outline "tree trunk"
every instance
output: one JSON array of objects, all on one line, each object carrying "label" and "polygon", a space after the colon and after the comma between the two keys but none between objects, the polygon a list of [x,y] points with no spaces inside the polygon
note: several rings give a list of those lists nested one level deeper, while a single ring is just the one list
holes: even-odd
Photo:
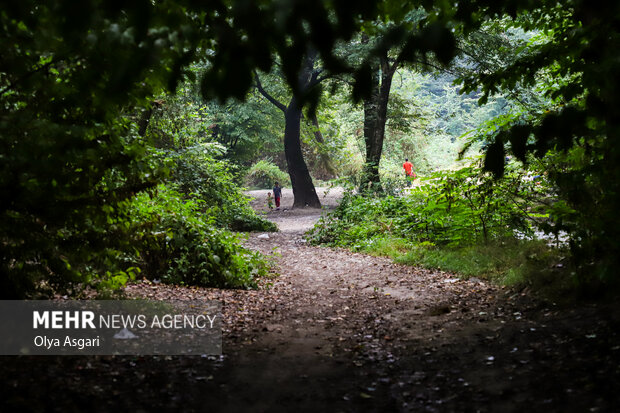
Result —
[{"label": "tree trunk", "polygon": [[387,119],[387,109],[392,80],[396,69],[396,64],[390,65],[386,55],[380,58],[379,67],[375,71],[372,78],[371,91],[371,96],[364,100],[364,138],[366,146],[366,160],[361,180],[360,191],[365,192],[365,191],[382,192],[379,174],[379,165],[381,158],[385,133],[385,126]]},{"label": "tree trunk", "polygon": [[384,136],[379,133],[378,126],[381,122],[377,108],[378,106],[378,91],[373,86],[373,95],[368,99],[363,102],[364,112],[364,138],[366,150],[366,159],[362,175],[360,190],[362,192],[371,191],[373,192],[381,190],[379,174],[379,165],[381,157]]},{"label": "tree trunk", "polygon": [[141,115],[137,123],[139,128],[138,132],[139,136],[143,137],[145,136],[151,119],[155,109],[160,108],[163,104],[163,100],[154,100],[151,104],[149,108],[144,110]]},{"label": "tree trunk", "polygon": [[[319,209],[321,205],[318,197],[302,152],[300,136],[302,109],[297,97],[293,95],[287,107],[268,93],[263,87],[257,73],[255,73],[256,87],[263,96],[278,108],[284,112],[285,118],[284,146],[286,161],[294,196],[293,208],[315,207]],[[316,51],[311,51],[304,60],[304,65],[298,75],[298,83],[299,91],[302,95],[318,85],[322,79],[318,79],[319,71],[315,70],[314,66],[317,55]]]},{"label": "tree trunk", "polygon": [[294,201],[293,208],[315,207],[319,208],[321,205],[314,186],[301,149],[300,132],[302,110],[297,100],[294,96],[285,110],[285,122],[284,145],[288,171],[291,181],[294,197]]},{"label": "tree trunk", "polygon": [[325,142],[321,132],[316,113],[312,114],[311,119],[310,119],[313,126],[313,132],[315,139],[319,144],[323,145]]}]

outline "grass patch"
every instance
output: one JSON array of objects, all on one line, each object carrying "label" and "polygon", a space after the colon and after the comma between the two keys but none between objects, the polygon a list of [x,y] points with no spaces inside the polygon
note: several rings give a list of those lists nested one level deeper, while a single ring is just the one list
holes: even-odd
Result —
[{"label": "grass patch", "polygon": [[359,249],[371,255],[380,256],[386,256],[395,259],[409,252],[415,245],[405,239],[392,237],[374,237],[367,242],[361,245]]},{"label": "grass patch", "polygon": [[491,281],[497,284],[519,289],[528,288],[535,291],[539,291],[546,295],[560,295],[576,286],[565,256],[566,252],[546,245],[544,241],[528,241],[509,239],[476,245],[456,247],[438,246],[427,242],[417,243],[401,238],[386,236],[377,236],[358,246],[358,250],[374,255],[391,257],[397,263],[441,270],[455,273],[464,278],[475,277]]}]

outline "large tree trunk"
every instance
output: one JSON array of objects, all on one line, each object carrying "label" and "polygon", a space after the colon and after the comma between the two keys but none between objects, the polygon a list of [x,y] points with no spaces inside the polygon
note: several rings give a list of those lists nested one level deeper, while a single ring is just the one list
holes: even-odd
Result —
[{"label": "large tree trunk", "polygon": [[[293,208],[315,207],[319,209],[321,205],[301,149],[300,131],[302,114],[302,109],[297,97],[293,96],[287,107],[271,95],[264,89],[257,74],[255,72],[256,86],[260,93],[275,106],[284,112],[285,120],[284,146],[288,172],[290,177],[294,196]],[[314,66],[317,55],[316,51],[311,51],[305,58],[304,65],[298,75],[298,81],[299,91],[302,95],[318,85],[322,79],[318,79],[319,71],[315,70]]]},{"label": "large tree trunk", "polygon": [[379,165],[381,158],[385,133],[385,126],[387,119],[387,110],[392,80],[396,69],[396,64],[390,65],[386,55],[380,58],[379,65],[373,74],[371,88],[371,94],[369,98],[364,100],[364,138],[366,146],[366,160],[361,181],[360,190],[363,192],[367,191],[378,192],[382,191],[379,174]]},{"label": "large tree trunk", "polygon": [[284,146],[287,163],[288,171],[291,181],[294,197],[294,201],[293,208],[315,207],[319,208],[321,205],[314,186],[301,149],[300,131],[302,110],[298,103],[297,99],[293,96],[285,112],[285,123]]},{"label": "large tree trunk", "polygon": [[371,97],[363,102],[364,112],[364,137],[366,152],[366,158],[362,175],[361,184],[360,188],[361,192],[370,191],[381,191],[379,172],[379,165],[382,153],[384,135],[378,126],[383,121],[379,118],[378,105],[378,88],[373,88],[373,93]]}]

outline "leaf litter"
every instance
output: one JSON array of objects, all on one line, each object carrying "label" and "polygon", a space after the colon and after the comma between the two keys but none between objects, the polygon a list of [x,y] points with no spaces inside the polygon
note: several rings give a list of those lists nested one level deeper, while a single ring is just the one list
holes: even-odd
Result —
[{"label": "leaf litter", "polygon": [[[620,408],[617,396],[620,380],[620,314],[617,303],[581,304],[566,308],[475,279],[463,280],[455,274],[399,265],[387,259],[343,250],[308,246],[302,235],[320,216],[321,210],[290,210],[291,196],[284,191],[283,210],[266,213],[280,228],[281,232],[250,235],[246,245],[274,258],[276,276],[259,280],[258,290],[227,290],[174,286],[143,280],[127,286],[126,296],[154,299],[215,300],[222,302],[224,355],[204,357],[16,357],[3,359],[4,381],[0,395],[8,406],[38,410],[48,405],[59,411],[78,410],[84,406],[99,406],[93,410],[105,411],[117,407],[134,410],[155,409],[193,411],[290,411],[301,407],[308,411],[554,411],[612,411]],[[338,191],[321,200],[331,208],[337,203]]]}]

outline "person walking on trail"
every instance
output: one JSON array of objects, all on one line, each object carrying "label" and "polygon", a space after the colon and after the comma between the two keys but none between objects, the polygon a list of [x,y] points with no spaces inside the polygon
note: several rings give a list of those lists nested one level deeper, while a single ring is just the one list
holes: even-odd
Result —
[{"label": "person walking on trail", "polygon": [[408,188],[411,185],[413,181],[416,177],[416,175],[413,171],[413,163],[409,162],[408,158],[405,158],[405,162],[403,163],[403,167],[405,171],[406,177],[408,183],[407,184]]},{"label": "person walking on trail", "polygon": [[276,210],[280,210],[280,201],[282,193],[281,190],[283,189],[280,187],[278,182],[275,182],[275,184],[273,188],[273,194],[275,201]]},{"label": "person walking on trail", "polygon": [[267,203],[269,210],[273,210],[273,198],[271,192],[268,192],[267,197]]}]

